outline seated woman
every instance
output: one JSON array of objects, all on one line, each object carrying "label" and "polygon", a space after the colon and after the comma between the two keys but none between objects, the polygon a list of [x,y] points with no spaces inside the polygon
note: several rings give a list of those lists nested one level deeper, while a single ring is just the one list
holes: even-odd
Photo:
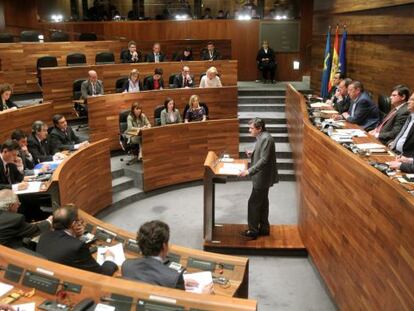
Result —
[{"label": "seated woman", "polygon": [[145,83],[145,90],[155,90],[160,89],[161,91],[164,87],[164,82],[162,77],[163,73],[163,72],[162,68],[155,68],[153,76],[148,78]]},{"label": "seated woman", "polygon": [[125,83],[123,86],[123,92],[126,93],[124,92],[134,93],[139,92],[143,90],[143,87],[141,82],[139,79],[139,72],[137,69],[133,69],[130,73],[129,78]]},{"label": "seated woman", "polygon": [[134,102],[131,107],[131,111],[127,118],[127,128],[125,132],[131,144],[135,144],[139,145],[139,151],[138,160],[142,159],[141,137],[137,135],[128,135],[127,133],[131,131],[137,131],[144,128],[150,128],[151,125],[148,119],[142,111],[142,106],[138,102]]},{"label": "seated woman", "polygon": [[207,70],[206,74],[201,79],[199,87],[202,88],[218,87],[222,87],[222,84],[220,79],[218,76],[218,72],[216,68],[215,67],[211,67]]},{"label": "seated woman", "polygon": [[14,110],[17,109],[17,105],[14,104],[10,99],[12,93],[12,89],[11,85],[6,83],[0,86],[0,101],[1,99],[0,111],[4,111],[10,109]]},{"label": "seated woman", "polygon": [[274,83],[276,67],[274,51],[270,48],[267,41],[265,40],[262,44],[262,48],[258,51],[256,60],[257,62],[258,68],[261,72],[262,71],[264,83],[268,83],[266,82],[269,81],[269,83]]},{"label": "seated woman", "polygon": [[175,59],[177,61],[193,61],[192,50],[190,47],[186,47],[183,51],[183,52],[178,55],[177,56]]},{"label": "seated woman", "polygon": [[165,109],[161,111],[160,120],[161,118],[161,125],[165,125],[169,124],[180,123],[182,122],[180,114],[178,109],[175,108],[175,103],[173,99],[168,97],[167,97],[164,103],[164,105]]},{"label": "seated woman", "polygon": [[204,108],[200,106],[199,102],[199,98],[197,95],[193,95],[190,97],[189,104],[189,108],[186,112],[185,117],[185,123],[196,121],[205,121],[206,119],[206,112]]},{"label": "seated woman", "polygon": [[137,63],[140,61],[141,57],[140,53],[137,50],[135,41],[130,41],[128,44],[128,50],[123,51],[121,55],[121,62],[124,63]]}]

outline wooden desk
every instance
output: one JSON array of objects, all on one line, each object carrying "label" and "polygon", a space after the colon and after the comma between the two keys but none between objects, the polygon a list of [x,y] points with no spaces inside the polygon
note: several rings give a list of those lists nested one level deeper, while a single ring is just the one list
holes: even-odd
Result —
[{"label": "wooden desk", "polygon": [[[87,79],[88,75],[88,71],[93,69],[97,72],[99,79],[103,81],[105,90],[105,94],[115,93],[115,83],[118,78],[128,76],[132,69],[139,69],[141,82],[146,75],[152,75],[156,67],[161,67],[164,71],[164,86],[168,89],[168,80],[170,75],[181,72],[184,63],[176,62],[165,62],[160,64],[150,63],[126,64],[104,65],[94,65],[79,67],[64,67],[48,68],[42,69],[43,95],[45,100],[53,100],[54,113],[64,114],[69,119],[74,117],[73,113],[72,94],[73,81],[77,79]],[[211,66],[215,66],[220,73],[222,82],[224,86],[233,86],[237,85],[237,61],[228,60],[226,61],[218,61],[214,62],[204,61],[197,61],[185,63],[190,67],[191,72],[194,76],[195,82],[198,86],[200,79],[200,74],[205,72]]]},{"label": "wooden desk", "polygon": [[[185,291],[149,285],[144,283],[126,280],[97,274],[69,267],[38,258],[0,246],[0,264],[3,270],[7,270],[10,275],[17,278],[13,282],[6,276],[4,272],[0,273],[0,281],[13,285],[17,289],[30,290],[32,286],[24,286],[23,283],[24,276],[28,273],[35,272],[39,273],[38,281],[43,277],[53,277],[52,283],[56,280],[61,284],[67,282],[81,286],[79,293],[67,292],[67,302],[73,305],[85,298],[90,298],[94,299],[96,303],[107,301],[113,295],[121,295],[124,299],[128,297],[132,299],[132,306],[126,310],[136,310],[136,306],[137,300],[150,300],[154,302],[167,302],[171,305],[182,306],[187,310],[191,308],[203,310],[220,311],[234,311],[239,310],[252,311],[257,310],[257,302],[253,300],[242,299],[215,295],[207,295],[186,293]],[[36,290],[36,295],[32,298],[26,298],[18,300],[16,304],[35,301],[37,305],[45,299],[55,300],[57,298],[55,294],[57,290],[61,290],[63,286],[57,285],[56,290],[52,290],[48,293],[39,289]],[[20,274],[11,272],[11,265],[23,269]]]},{"label": "wooden desk", "polygon": [[[182,266],[186,268],[189,273],[203,271],[190,266],[189,260],[195,259],[206,262],[211,262],[215,263],[215,267],[212,272],[215,277],[224,277],[229,280],[229,284],[225,286],[214,284],[214,291],[216,295],[244,298],[248,298],[249,263],[248,258],[239,257],[207,252],[171,244],[169,246],[170,260],[177,258],[176,262],[179,262]],[[126,241],[131,239],[135,241],[136,237],[136,233],[126,231],[107,223],[101,221],[87,213],[80,210],[79,215],[87,224],[93,226],[92,233],[96,233],[97,227],[102,228],[116,234],[117,240],[113,244],[119,243],[119,239]],[[140,257],[141,255],[131,251],[124,247],[125,252],[127,257]]]},{"label": "wooden desk", "polygon": [[203,178],[204,169],[203,165],[206,154],[210,150],[220,154],[224,151],[232,157],[238,157],[239,135],[239,124],[238,119],[225,119],[202,122],[195,122],[157,127],[142,130],[143,171],[144,185],[144,190],[147,191],[171,185],[195,180],[199,180]]},{"label": "wooden desk", "polygon": [[30,134],[32,130],[32,125],[34,121],[38,120],[42,120],[43,122],[50,123],[53,115],[53,110],[51,101],[46,103],[33,105],[22,108],[15,110],[7,110],[3,112],[0,112],[0,122],[1,126],[0,137],[0,143],[3,143],[6,139],[10,139],[11,134],[13,130],[18,129],[22,129],[28,134]]},{"label": "wooden desk", "polygon": [[295,165],[295,173],[298,178],[299,192],[299,225],[302,239],[312,259],[340,309],[345,310],[410,310],[414,304],[414,290],[412,286],[414,274],[414,198],[397,183],[367,164],[365,160],[347,150],[314,127],[309,121],[304,97],[288,85],[286,108],[290,142],[293,150]]},{"label": "wooden desk", "polygon": [[105,138],[109,139],[111,151],[119,149],[119,113],[123,110],[130,109],[132,103],[138,101],[143,107],[144,114],[148,117],[152,125],[154,124],[154,111],[157,106],[163,105],[166,97],[170,97],[175,100],[176,106],[182,115],[184,108],[192,94],[197,94],[202,102],[206,103],[209,109],[209,115],[211,119],[237,118],[237,87],[233,86],[232,87],[212,88],[170,89],[166,89],[159,91],[149,91],[137,93],[132,93],[114,94],[90,98],[88,101],[89,114],[89,118],[88,122],[90,131],[90,141],[96,141]]},{"label": "wooden desk", "polygon": [[107,140],[102,140],[92,143],[88,146],[75,152],[63,161],[56,170],[53,175],[49,191],[55,199],[59,205],[73,203],[79,208],[90,214],[94,214],[112,204],[112,180],[110,170],[110,154]]},{"label": "wooden desk", "polygon": [[59,66],[66,66],[66,58],[67,54],[79,52],[85,54],[88,64],[95,64],[95,57],[96,53],[106,51],[112,51],[115,56],[115,61],[119,62],[120,52],[127,44],[126,42],[116,41],[75,41],[71,42],[47,42],[43,43],[37,42],[9,43],[0,43],[0,47],[1,71],[3,71],[3,79],[1,83],[7,82],[13,85],[15,93],[21,93],[40,92],[41,90],[38,84],[37,73],[37,59],[43,56],[56,56],[58,61]]}]

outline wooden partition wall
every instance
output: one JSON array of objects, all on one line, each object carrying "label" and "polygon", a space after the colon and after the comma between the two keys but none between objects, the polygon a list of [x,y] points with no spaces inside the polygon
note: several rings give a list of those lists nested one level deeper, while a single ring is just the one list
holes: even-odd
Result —
[{"label": "wooden partition wall", "polygon": [[407,60],[412,59],[414,34],[414,2],[407,0],[398,0],[394,1],[384,0],[375,1],[319,0],[314,0],[314,20],[312,50],[312,66],[311,83],[312,89],[319,91],[326,39],[326,33],[330,24],[332,28],[332,34],[337,24],[341,25],[346,24],[348,33],[347,50],[347,76],[353,79],[360,80],[368,91],[373,92],[375,101],[380,94],[389,95],[393,87],[398,84],[405,84],[414,89],[413,76],[411,66],[407,65]]},{"label": "wooden partition wall", "polygon": [[147,191],[167,186],[190,181],[203,179],[204,169],[203,164],[208,151],[213,151],[218,154],[225,152],[232,157],[238,157],[239,139],[239,126],[238,119],[227,119],[202,122],[193,122],[146,129],[142,131],[143,165],[144,190]]},{"label": "wooden partition wall", "polygon": [[[0,264],[1,268],[0,278],[1,282],[13,285],[12,293],[22,289],[25,293],[30,291],[42,281],[48,282],[49,287],[47,291],[39,289],[34,291],[34,296],[29,298],[23,297],[18,300],[16,304],[32,302],[36,302],[36,309],[46,299],[66,303],[72,307],[85,298],[91,298],[97,303],[105,303],[112,302],[111,304],[123,310],[137,310],[137,304],[139,300],[145,300],[160,304],[166,303],[171,306],[176,307],[180,306],[188,310],[225,311],[252,311],[257,310],[257,301],[213,295],[194,294],[179,290],[151,285],[102,275],[58,264],[4,247],[0,245]],[[62,302],[62,295],[58,296],[57,291],[62,289],[60,285],[66,282],[79,287],[79,292],[67,291],[66,297]],[[32,281],[34,285],[28,284],[30,274],[33,274]],[[130,307],[124,302],[130,299]]]},{"label": "wooden partition wall", "polygon": [[157,106],[164,104],[165,98],[169,97],[174,99],[177,108],[182,115],[184,107],[188,104],[190,96],[197,94],[202,102],[208,105],[210,119],[214,119],[237,118],[237,86],[232,87],[212,88],[178,89],[161,90],[136,93],[114,94],[91,98],[89,101],[89,118],[88,122],[90,131],[90,141],[96,141],[108,137],[111,150],[116,150],[120,148],[119,141],[119,113],[124,110],[130,109],[132,103],[139,102],[143,107],[143,111],[150,121],[154,126],[154,111]]},{"label": "wooden partition wall", "polygon": [[338,144],[313,126],[309,121],[304,97],[290,86],[287,87],[287,121],[289,128],[289,137],[294,155],[296,174],[300,176],[299,225],[302,239],[312,259],[341,310],[411,310],[414,303],[414,290],[412,286],[414,277],[414,198],[397,183],[370,166],[367,162]]},{"label": "wooden partition wall", "polygon": [[0,144],[2,144],[5,140],[10,138],[12,131],[16,129],[20,129],[24,130],[28,134],[30,134],[32,129],[32,125],[34,121],[39,120],[43,121],[51,125],[51,121],[53,114],[53,110],[52,105],[49,101],[48,103],[39,104],[17,109],[18,110],[8,110],[0,113],[0,122],[1,126],[0,135]]},{"label": "wooden partition wall", "polygon": [[[115,86],[116,80],[122,77],[128,76],[132,69],[139,69],[141,81],[146,76],[153,74],[156,67],[161,67],[164,72],[164,86],[168,89],[168,80],[170,75],[179,73],[182,69],[183,63],[177,62],[166,62],[158,64],[150,63],[128,64],[104,65],[95,65],[80,67],[66,67],[42,69],[42,78],[44,82],[43,93],[45,99],[53,99],[53,103],[54,113],[58,113],[63,114],[70,119],[74,117],[73,111],[72,94],[73,82],[77,79],[86,79],[88,75],[88,71],[92,69],[96,71],[99,77],[104,83],[105,94],[115,93]],[[227,60],[213,62],[205,61],[196,61],[185,63],[190,66],[191,73],[194,77],[197,86],[200,80],[200,75],[206,71],[210,66],[215,66],[220,74],[223,85],[230,86],[237,85],[237,61]]]}]

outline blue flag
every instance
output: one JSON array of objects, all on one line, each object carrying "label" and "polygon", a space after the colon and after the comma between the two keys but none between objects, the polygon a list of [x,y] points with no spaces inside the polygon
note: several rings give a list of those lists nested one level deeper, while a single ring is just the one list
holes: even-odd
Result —
[{"label": "blue flag", "polygon": [[347,32],[345,29],[343,35],[342,33],[341,48],[340,46],[339,60],[338,71],[345,76],[346,76],[346,48]]},{"label": "blue flag", "polygon": [[330,77],[331,64],[330,43],[330,27],[328,30],[324,58],[322,75],[321,92],[321,97],[325,99],[326,98],[328,97],[328,85]]}]

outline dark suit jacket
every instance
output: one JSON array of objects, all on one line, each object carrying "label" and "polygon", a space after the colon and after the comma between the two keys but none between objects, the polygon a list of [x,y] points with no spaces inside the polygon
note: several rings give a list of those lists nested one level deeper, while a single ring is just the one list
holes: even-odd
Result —
[{"label": "dark suit jacket", "polygon": [[129,259],[124,262],[121,269],[123,277],[129,279],[140,281],[151,284],[167,287],[173,288],[184,289],[184,282],[182,274],[168,267],[158,260],[154,258],[150,257],[144,257],[140,258],[134,259]]},{"label": "dark suit jacket", "polygon": [[[8,108],[12,108],[14,107],[18,108],[19,107],[15,104],[10,100],[10,99],[6,101],[6,106],[7,104]],[[3,111],[3,105],[0,101],[0,111]]]},{"label": "dark suit jacket", "polygon": [[63,230],[56,230],[43,233],[40,237],[36,251],[49,260],[77,268],[97,273],[108,275],[112,275],[118,268],[116,264],[110,261],[105,261],[102,266],[98,264],[91,254],[87,245],[76,238],[69,235]]},{"label": "dark suit jacket", "polygon": [[[128,92],[129,90],[129,79],[126,81],[125,82],[122,89],[123,92],[126,91]],[[144,89],[141,81],[139,79],[138,84],[139,82],[139,87],[140,91],[143,91]]]},{"label": "dark suit jacket", "polygon": [[402,128],[408,117],[410,113],[407,109],[408,105],[408,103],[404,103],[397,111],[394,116],[389,119],[383,126],[379,134],[378,138],[382,143],[387,145],[389,143],[395,139]]},{"label": "dark suit jacket", "polygon": [[366,130],[372,129],[376,127],[379,121],[379,111],[378,106],[374,103],[366,92],[363,92],[355,102],[351,104],[348,112],[351,116],[352,109],[356,104],[354,115],[347,118],[348,122],[357,124],[361,126]]},{"label": "dark suit jacket", "polygon": [[[261,65],[264,63],[275,63],[275,58],[274,51],[270,48],[269,47],[266,54],[265,51],[262,47],[258,52],[257,55],[256,59],[259,69],[262,70]],[[269,58],[269,61],[267,62],[262,62],[263,57],[264,58]]]},{"label": "dark suit jacket", "polygon": [[32,237],[50,229],[50,223],[46,220],[35,223],[26,223],[24,215],[7,211],[0,211],[0,244],[13,248],[18,248],[23,246],[22,239],[26,237]]},{"label": "dark suit jacket", "polygon": [[[402,149],[403,149],[403,153],[402,154],[407,157],[414,157],[414,125],[410,130],[407,137]],[[406,121],[407,122],[411,121],[410,120],[409,116]],[[395,150],[395,145],[394,148],[393,150]]]},{"label": "dark suit jacket", "polygon": [[124,63],[137,63],[141,61],[141,53],[138,51],[137,50],[138,58],[137,60],[132,60],[132,54],[128,51],[130,50],[124,50],[121,54],[121,62]]},{"label": "dark suit jacket", "polygon": [[[153,90],[154,88],[154,80],[152,76],[150,77],[146,80],[145,87],[144,85],[145,90]],[[164,88],[164,82],[162,76],[159,80],[160,87],[163,88]]]},{"label": "dark suit jacket", "polygon": [[22,182],[24,178],[24,174],[20,173],[15,164],[7,164],[9,171],[9,178],[6,176],[2,159],[0,157],[0,190],[3,189],[10,189],[12,188],[12,184],[14,184]]},{"label": "dark suit jacket", "polygon": [[251,166],[249,169],[249,174],[251,177],[253,184],[253,188],[259,189],[268,188],[278,181],[278,177],[276,160],[275,147],[275,143],[273,138],[269,132],[265,131],[261,133],[256,142],[254,150],[251,157]]},{"label": "dark suit jacket", "polygon": [[344,111],[345,112],[349,111],[349,109],[351,102],[350,98],[348,95],[340,101],[335,97],[334,96],[333,105],[334,109],[337,110],[341,115]]},{"label": "dark suit jacket", "polygon": [[[154,53],[151,53],[147,54],[145,59],[147,63],[148,62],[155,62],[155,57]],[[166,61],[167,60],[165,54],[161,53],[159,55],[159,61],[162,62]]]},{"label": "dark suit jacket", "polygon": [[82,141],[76,135],[69,125],[67,131],[67,135],[59,129],[55,127],[55,129],[54,127],[49,135],[49,142],[50,154],[54,154],[57,152],[64,150],[74,150],[74,145],[79,143]]},{"label": "dark suit jacket", "polygon": [[400,167],[400,169],[402,172],[409,173],[414,173],[414,163],[402,163]]},{"label": "dark suit jacket", "polygon": [[195,77],[191,76],[191,83],[189,83],[186,85],[184,85],[184,79],[182,74],[176,74],[173,81],[173,87],[176,88],[182,88],[186,86],[190,87],[194,87],[194,78]]},{"label": "dark suit jacket", "polygon": [[[83,99],[87,99],[88,97],[93,95],[93,93],[92,84],[89,80],[85,80],[81,85],[81,95]],[[95,93],[94,95],[104,95],[104,88],[103,84],[101,80],[97,80],[95,84]]]},{"label": "dark suit jacket", "polygon": [[[203,49],[202,53],[201,54],[201,60],[211,60],[210,57],[210,55],[208,49]],[[221,56],[219,52],[215,49],[214,50],[212,55],[212,60],[220,60],[221,58]]]},{"label": "dark suit jacket", "polygon": [[49,148],[48,141],[44,140],[41,142],[36,138],[34,134],[31,134],[28,138],[28,147],[29,151],[32,155],[35,163],[36,164],[47,161],[52,161],[54,156],[49,153]]}]

